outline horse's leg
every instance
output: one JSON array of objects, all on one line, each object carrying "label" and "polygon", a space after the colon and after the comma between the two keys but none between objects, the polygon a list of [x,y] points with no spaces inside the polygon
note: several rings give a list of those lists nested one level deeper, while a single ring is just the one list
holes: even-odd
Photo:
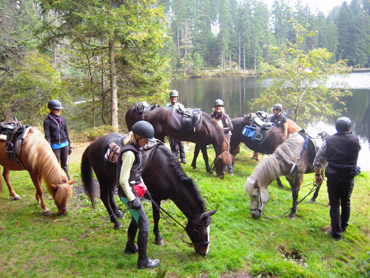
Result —
[{"label": "horse's leg", "polygon": [[207,146],[205,146],[201,148],[202,155],[205,163],[206,169],[207,172],[211,174],[213,174],[213,170],[211,169],[209,165],[209,161],[207,151]]},{"label": "horse's leg", "polygon": [[20,200],[21,198],[14,190],[10,182],[10,170],[6,169],[8,168],[3,167],[3,177],[8,187],[9,192],[12,199],[13,200]]},{"label": "horse's leg", "polygon": [[118,220],[115,215],[114,211],[112,210],[110,196],[114,194],[111,193],[112,190],[114,193],[114,187],[113,185],[109,186],[106,190],[102,185],[105,184],[103,185],[111,184],[108,182],[99,180],[100,188],[100,197],[104,204],[109,214],[110,220],[113,224],[114,222],[114,229],[118,229],[123,226],[122,225]]},{"label": "horse's leg", "polygon": [[42,178],[42,177],[34,173],[31,173],[30,171],[30,175],[36,189],[36,198],[41,207],[43,211],[43,215],[46,216],[47,216],[51,215],[50,211],[46,206],[43,196],[43,190],[41,186]]},{"label": "horse's leg", "polygon": [[113,188],[113,189],[109,191],[109,195],[110,205],[113,211],[116,216],[117,217],[123,219],[123,214],[119,211],[114,199],[114,196],[116,188]]},{"label": "horse's leg", "polygon": [[194,149],[194,153],[193,158],[191,165],[195,171],[197,169],[196,165],[196,161],[199,154],[200,149],[198,145],[196,144]]},{"label": "horse's leg", "polygon": [[292,195],[293,203],[292,207],[291,212],[289,215],[289,218],[293,220],[295,219],[296,212],[297,210],[298,196],[300,188],[303,178],[303,174],[298,174],[293,177],[287,177],[288,180],[290,184],[292,191]]},{"label": "horse's leg", "polygon": [[258,152],[254,152],[252,158],[253,159],[257,161],[258,162],[259,161]]},{"label": "horse's leg", "polygon": [[277,184],[279,188],[284,188],[284,187],[279,177],[276,179]]},{"label": "horse's leg", "polygon": [[[164,244],[162,236],[160,235],[159,228],[160,212],[158,208],[152,203],[152,207],[154,224],[153,232],[155,236],[155,244],[162,246]],[[159,201],[155,200],[155,201],[159,208],[160,206],[161,201]]]}]

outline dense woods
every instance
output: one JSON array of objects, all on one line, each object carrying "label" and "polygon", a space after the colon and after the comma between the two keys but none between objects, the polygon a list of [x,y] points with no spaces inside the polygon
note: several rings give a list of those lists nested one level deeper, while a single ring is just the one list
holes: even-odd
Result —
[{"label": "dense woods", "polygon": [[[77,121],[76,128],[84,128],[107,124],[118,127],[124,124],[124,113],[129,105],[140,100],[160,103],[166,100],[170,75],[179,76],[207,75],[209,70],[217,70],[219,74],[260,72],[265,63],[279,65],[280,54],[288,51],[292,44],[299,45],[299,51],[306,53],[316,49],[324,49],[331,54],[329,63],[345,60],[351,67],[370,67],[370,2],[363,0],[353,0],[333,9],[327,16],[319,11],[312,11],[301,3],[291,6],[282,0],[275,1],[270,10],[265,3],[254,0],[166,0],[127,1],[119,0],[89,0],[85,1],[55,0],[0,0],[0,28],[2,34],[0,44],[0,119],[8,119],[15,115],[20,119],[31,124],[38,123],[47,111],[46,104],[50,98],[57,98],[66,103],[78,100],[88,100],[70,113]],[[302,42],[296,43],[300,36],[294,28],[295,24],[303,27],[307,34]]]}]

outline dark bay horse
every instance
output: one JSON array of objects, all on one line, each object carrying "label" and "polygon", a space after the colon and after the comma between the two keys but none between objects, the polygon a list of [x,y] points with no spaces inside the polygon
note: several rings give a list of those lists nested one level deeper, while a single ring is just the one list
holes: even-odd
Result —
[{"label": "dark bay horse", "polygon": [[[211,145],[215,148],[216,157],[214,164],[218,177],[223,178],[225,171],[225,166],[232,163],[232,157],[229,152],[229,144],[220,126],[207,114],[201,111],[201,118],[202,118],[200,126],[193,131],[187,132],[188,131],[173,129],[170,125],[170,121],[173,109],[165,107],[160,107],[148,112],[144,117],[136,111],[135,106],[133,106],[126,112],[126,123],[129,130],[131,130],[132,125],[139,120],[145,120],[151,123],[155,130],[155,137],[163,142],[166,135],[182,141],[194,142],[201,150],[206,150],[207,145]],[[206,164],[207,171],[210,171],[207,152],[202,153]]]},{"label": "dark bay horse", "polygon": [[[49,143],[46,140],[41,132],[34,128],[30,127],[26,132],[20,151],[20,157],[16,160],[8,158],[6,151],[6,141],[0,139],[0,165],[4,167],[3,175],[8,187],[10,195],[13,200],[20,200],[20,196],[15,192],[10,182],[10,171],[17,171],[26,170],[28,171],[36,189],[36,198],[40,205],[43,211],[43,215],[51,215],[50,210],[46,207],[43,196],[43,190],[41,186],[42,178],[45,182],[48,190],[53,198],[55,203],[58,208],[58,214],[67,214],[67,201],[72,195],[71,184],[75,181],[68,181],[66,174],[60,166],[55,155],[52,150]],[[2,179],[0,176],[0,188],[2,184]]]},{"label": "dark bay horse", "polygon": [[[171,199],[184,214],[188,220],[186,227],[186,231],[194,246],[195,251],[202,255],[207,254],[209,247],[209,234],[211,219],[216,210],[206,212],[206,206],[196,185],[184,172],[171,152],[162,143],[158,143],[153,147],[143,151],[143,164],[144,168],[142,177],[154,201],[159,205],[163,199]],[[124,135],[117,133],[113,133],[102,137],[90,144],[83,154],[81,166],[81,173],[85,191],[89,196],[93,204],[94,202],[94,197],[92,193],[93,183],[93,168],[100,185],[100,196],[107,209],[110,216],[111,222],[115,223],[115,228],[122,226],[116,217],[122,218],[122,214],[118,210],[114,200],[114,192],[117,185],[116,177],[117,175],[117,165],[106,160],[104,156],[108,148],[108,144],[112,142],[122,146],[121,142]],[[159,232],[158,224],[160,217],[160,213],[156,206],[152,205],[153,211],[155,242],[162,245],[162,238]]]},{"label": "dark bay horse", "polygon": [[[289,137],[286,141],[277,148],[273,154],[266,157],[256,168],[250,177],[247,177],[245,188],[246,193],[250,195],[250,209],[252,217],[256,219],[261,216],[266,204],[269,199],[269,194],[267,190],[268,185],[274,180],[280,176],[286,176],[292,189],[293,205],[289,217],[293,219],[297,210],[298,200],[298,195],[303,178],[303,174],[313,172],[313,168],[312,164],[315,153],[311,155],[309,151],[305,151],[302,156],[300,154],[306,141],[300,133],[295,133]],[[316,196],[320,187],[317,187],[315,194]]]}]

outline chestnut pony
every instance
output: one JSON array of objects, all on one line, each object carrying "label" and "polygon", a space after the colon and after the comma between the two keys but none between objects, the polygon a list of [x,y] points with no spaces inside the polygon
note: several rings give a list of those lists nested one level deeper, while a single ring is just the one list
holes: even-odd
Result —
[{"label": "chestnut pony", "polygon": [[[207,113],[201,112],[201,125],[190,132],[186,131],[173,129],[170,125],[170,121],[173,109],[166,107],[159,107],[152,110],[145,114],[140,114],[136,109],[134,105],[126,112],[126,123],[129,130],[131,130],[132,125],[139,120],[145,120],[151,123],[155,130],[155,137],[164,143],[164,136],[169,136],[179,140],[193,142],[201,149],[206,149],[207,145],[211,145],[214,147],[216,155],[214,162],[215,169],[218,177],[223,178],[225,171],[225,166],[232,163],[232,157],[229,152],[229,144],[220,126]],[[207,164],[208,162],[208,156],[204,158]]]},{"label": "chestnut pony", "polygon": [[[55,203],[58,208],[58,214],[67,214],[67,199],[72,196],[71,184],[75,181],[68,181],[67,177],[64,171],[60,166],[55,155],[52,150],[49,143],[46,140],[41,132],[31,126],[20,148],[20,154],[17,160],[19,161],[8,158],[6,151],[6,143],[5,138],[0,139],[0,163],[3,167],[3,177],[7,184],[11,198],[14,200],[21,200],[20,196],[15,192],[10,182],[10,171],[17,171],[26,170],[28,171],[36,189],[36,198],[43,211],[43,215],[51,215],[50,210],[46,207],[43,196],[43,190],[41,186],[42,178],[45,182],[48,190],[53,198]],[[0,176],[0,190],[1,192],[3,182]]]}]

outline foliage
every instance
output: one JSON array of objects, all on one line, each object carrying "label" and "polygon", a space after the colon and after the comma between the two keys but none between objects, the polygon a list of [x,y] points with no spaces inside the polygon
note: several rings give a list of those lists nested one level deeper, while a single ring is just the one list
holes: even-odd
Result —
[{"label": "foliage", "polygon": [[[250,159],[252,152],[243,147],[240,154],[236,157],[235,177],[228,175],[222,180],[205,172],[203,159],[198,157],[198,171],[193,170],[190,165],[184,165],[183,170],[197,183],[208,210],[219,209],[213,217],[210,233],[211,244],[209,254],[203,257],[196,255],[193,248],[184,243],[174,231],[188,241],[183,229],[172,221],[173,231],[162,218],[160,222],[160,229],[165,242],[164,246],[155,246],[153,232],[149,233],[148,252],[149,258],[157,258],[161,260],[160,268],[141,270],[136,269],[137,255],[127,255],[123,253],[130,216],[126,213],[122,222],[124,228],[115,231],[102,202],[97,202],[95,209],[92,209],[87,197],[80,188],[80,159],[69,164],[70,175],[77,180],[74,186],[74,195],[68,205],[69,213],[64,217],[53,215],[49,217],[42,217],[40,207],[36,202],[32,183],[26,171],[12,172],[11,179],[15,189],[23,198],[19,201],[10,201],[7,190],[0,194],[0,251],[0,276],[5,278],[18,277],[155,277],[166,274],[166,277],[340,277],[365,277],[370,270],[369,260],[370,242],[369,238],[370,188],[368,181],[370,173],[366,172],[359,175],[355,181],[356,185],[352,197],[352,211],[349,226],[341,241],[334,241],[321,229],[330,223],[327,192],[323,186],[315,205],[306,200],[299,204],[299,211],[294,222],[287,217],[271,219],[264,217],[258,220],[253,220],[249,211],[249,198],[244,191],[245,180],[252,172],[257,163]],[[269,186],[270,200],[265,209],[265,216],[279,216],[291,207],[291,192],[288,188],[287,182],[282,179],[286,189],[281,191],[274,182]],[[163,208],[182,223],[186,223],[186,218],[172,201],[162,202]],[[150,221],[150,232],[153,226],[151,208],[149,202],[142,203]],[[46,204],[54,214],[57,209],[50,195],[46,192]],[[303,185],[299,194],[301,199],[312,187]],[[304,176],[304,185],[311,183],[314,178],[313,173]],[[193,147],[186,144],[189,149],[188,160],[190,160]],[[210,160],[215,156],[213,150],[209,149]],[[124,207],[116,196],[116,201],[120,209]]]},{"label": "foliage", "polygon": [[[295,22],[294,27],[296,34],[296,43],[289,42],[285,49],[281,49],[274,47],[270,47],[270,51],[275,53],[277,58],[271,63],[261,63],[261,82],[268,83],[260,98],[253,100],[252,105],[254,108],[270,110],[274,103],[282,103],[284,108],[292,119],[301,125],[306,120],[314,118],[316,120],[329,116],[335,116],[342,112],[345,105],[343,97],[351,93],[347,90],[343,90],[343,84],[334,84],[334,89],[328,89],[327,84],[329,77],[336,74],[346,74],[350,70],[342,60],[332,64],[330,63],[331,53],[324,49],[318,48],[311,50],[307,53],[302,50],[301,46],[305,40],[305,37],[310,37],[314,34],[308,31],[299,24]],[[339,103],[342,107],[336,107]]]},{"label": "foliage", "polygon": [[93,141],[101,137],[110,133],[118,132],[120,131],[116,129],[112,126],[108,126],[104,125],[102,126],[94,127],[86,130],[82,132],[78,132],[78,133],[73,130],[71,130],[70,135],[72,141],[81,141],[85,142],[88,141]]}]

